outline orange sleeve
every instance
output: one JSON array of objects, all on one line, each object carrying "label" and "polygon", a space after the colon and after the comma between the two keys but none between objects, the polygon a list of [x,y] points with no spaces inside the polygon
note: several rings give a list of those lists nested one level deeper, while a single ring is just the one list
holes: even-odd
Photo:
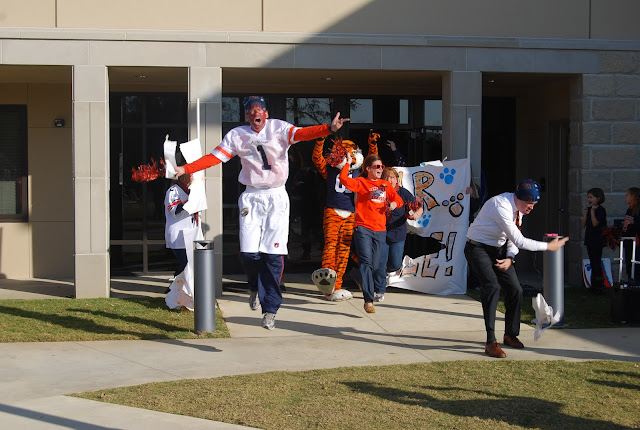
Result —
[{"label": "orange sleeve", "polygon": [[359,181],[355,178],[348,177],[350,166],[347,162],[342,168],[339,174],[339,179],[342,184],[348,189],[352,191],[357,193],[359,186]]},{"label": "orange sleeve", "polygon": [[221,163],[221,160],[216,157],[212,154],[208,154],[203,156],[197,160],[191,163],[184,165],[185,173],[190,174],[197,172],[216,165]]},{"label": "orange sleeve", "polygon": [[327,136],[331,134],[330,125],[328,124],[321,125],[299,128],[291,128],[289,136],[289,142],[291,143],[311,140]]}]

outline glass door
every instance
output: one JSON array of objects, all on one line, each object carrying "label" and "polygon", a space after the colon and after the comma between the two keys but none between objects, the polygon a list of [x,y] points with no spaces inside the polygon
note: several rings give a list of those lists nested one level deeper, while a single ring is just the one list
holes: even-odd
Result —
[{"label": "glass door", "polygon": [[163,158],[163,144],[166,136],[180,143],[187,141],[187,95],[182,93],[113,93],[110,97],[110,119],[111,123],[110,138],[110,244],[111,272],[117,274],[147,274],[153,272],[173,272],[175,263],[174,255],[165,247],[164,232],[164,194],[172,182],[162,178],[149,182],[136,182],[132,180],[132,169],[144,164],[157,163]]}]

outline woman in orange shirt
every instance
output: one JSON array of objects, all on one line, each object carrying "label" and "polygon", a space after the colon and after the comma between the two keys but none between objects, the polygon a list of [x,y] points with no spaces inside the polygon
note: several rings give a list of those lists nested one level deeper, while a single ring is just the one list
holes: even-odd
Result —
[{"label": "woman in orange shirt", "polygon": [[353,237],[356,254],[358,258],[362,289],[365,303],[364,308],[367,313],[374,313],[375,309],[373,305],[374,297],[374,284],[373,271],[381,267],[385,270],[386,264],[381,261],[382,249],[385,245],[386,233],[387,210],[392,210],[404,203],[394,188],[388,181],[381,179],[381,175],[384,168],[380,157],[376,154],[369,155],[363,162],[361,176],[354,178],[348,177],[351,155],[347,152],[347,162],[340,172],[339,179],[344,186],[356,194],[355,211],[355,227]]}]

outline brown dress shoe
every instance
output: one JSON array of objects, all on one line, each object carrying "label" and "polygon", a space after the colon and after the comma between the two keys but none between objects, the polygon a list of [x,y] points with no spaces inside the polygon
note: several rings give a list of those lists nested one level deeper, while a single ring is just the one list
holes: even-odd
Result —
[{"label": "brown dress shoe", "polygon": [[523,343],[519,341],[519,339],[515,336],[504,335],[503,342],[504,344],[513,348],[524,348],[524,347]]},{"label": "brown dress shoe", "polygon": [[364,306],[364,310],[368,313],[375,313],[376,311],[372,302],[365,302]]},{"label": "brown dress shoe", "polygon": [[492,357],[499,358],[505,358],[506,354],[501,348],[497,341],[494,341],[491,343],[486,344],[485,349],[485,354],[486,354]]}]

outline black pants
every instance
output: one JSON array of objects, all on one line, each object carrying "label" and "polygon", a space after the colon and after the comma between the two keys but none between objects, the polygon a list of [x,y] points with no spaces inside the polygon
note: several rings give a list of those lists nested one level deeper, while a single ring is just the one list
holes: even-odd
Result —
[{"label": "black pants", "polygon": [[504,289],[506,313],[505,318],[505,334],[511,336],[519,336],[522,298],[523,294],[514,266],[510,266],[506,271],[501,270],[494,266],[496,259],[505,259],[505,250],[485,245],[476,245],[467,241],[464,252],[473,276],[480,282],[481,300],[487,335],[487,344],[495,341],[495,316],[500,295],[501,288]]},{"label": "black pants", "polygon": [[604,275],[601,262],[602,254],[602,246],[599,244],[587,244],[586,246],[590,262],[591,270],[591,286],[594,288],[604,288]]},{"label": "black pants", "polygon": [[186,254],[186,249],[176,249],[172,248],[172,250],[175,256],[178,261],[178,266],[174,273],[174,276],[177,276],[184,271],[188,263],[187,252]]}]

